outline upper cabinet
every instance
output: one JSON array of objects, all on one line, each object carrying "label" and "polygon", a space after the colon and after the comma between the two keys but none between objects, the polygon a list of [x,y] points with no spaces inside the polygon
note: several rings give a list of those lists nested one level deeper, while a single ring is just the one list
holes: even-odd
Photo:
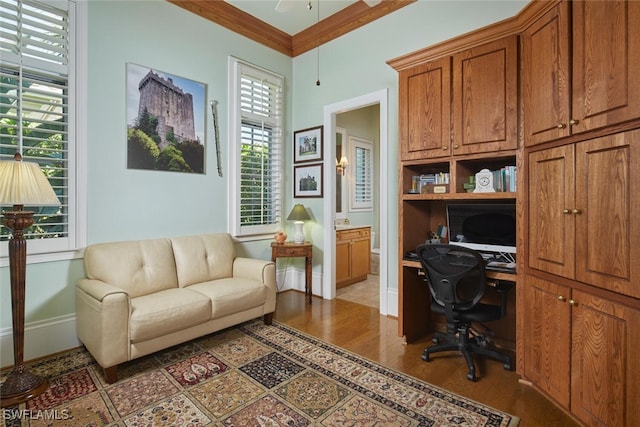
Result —
[{"label": "upper cabinet", "polygon": [[517,149],[517,97],[518,73],[517,36],[513,35],[496,41],[466,50],[453,56],[453,155],[494,152]]},{"label": "upper cabinet", "polygon": [[399,73],[399,87],[400,105],[399,126],[402,160],[414,160],[450,156],[451,122],[451,57],[444,58],[415,66]]},{"label": "upper cabinet", "polygon": [[420,160],[460,155],[513,150],[517,148],[517,94],[518,72],[517,36],[513,35],[499,40],[468,49],[455,54],[416,65],[399,72],[400,113],[399,117],[401,160]]},{"label": "upper cabinet", "polygon": [[522,33],[522,67],[524,143],[529,146],[575,134],[623,122],[640,116],[640,81],[637,77],[637,71],[640,67],[640,11],[640,1],[562,1]]}]

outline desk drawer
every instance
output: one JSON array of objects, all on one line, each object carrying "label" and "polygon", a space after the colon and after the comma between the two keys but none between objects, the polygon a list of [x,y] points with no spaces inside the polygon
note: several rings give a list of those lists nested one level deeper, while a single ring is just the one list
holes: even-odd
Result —
[{"label": "desk drawer", "polygon": [[295,256],[301,257],[306,256],[309,251],[307,247],[281,247],[283,248],[278,248],[278,256],[291,257],[297,257]]}]

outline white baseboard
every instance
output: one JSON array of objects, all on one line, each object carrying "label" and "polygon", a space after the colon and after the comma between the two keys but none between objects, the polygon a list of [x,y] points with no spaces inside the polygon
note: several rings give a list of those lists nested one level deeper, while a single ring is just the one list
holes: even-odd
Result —
[{"label": "white baseboard", "polygon": [[[81,345],[77,338],[76,331],[76,317],[74,313],[70,315],[63,316],[42,321],[30,323],[25,326],[24,360],[28,361],[77,347]],[[13,336],[11,328],[3,328],[0,332],[0,367],[8,367],[14,365],[13,356]]]},{"label": "white baseboard", "polygon": [[389,316],[398,318],[398,306],[399,296],[398,289],[393,289],[387,288],[387,304],[386,309],[387,307],[387,313],[383,313]]}]

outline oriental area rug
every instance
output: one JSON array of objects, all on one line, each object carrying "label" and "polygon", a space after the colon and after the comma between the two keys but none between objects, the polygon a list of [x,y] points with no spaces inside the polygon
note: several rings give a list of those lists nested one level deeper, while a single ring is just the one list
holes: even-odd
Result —
[{"label": "oriental area rug", "polygon": [[[85,349],[76,349],[29,364],[30,371],[49,378],[50,388],[43,394],[15,408],[3,408],[2,423],[7,426],[220,426],[489,426],[512,427],[518,425],[518,418],[438,388],[423,381],[385,367],[276,322],[270,326],[263,325],[261,318],[127,363],[120,367],[120,380],[114,384],[107,384],[101,369]],[[8,372],[1,372],[1,382]]]}]

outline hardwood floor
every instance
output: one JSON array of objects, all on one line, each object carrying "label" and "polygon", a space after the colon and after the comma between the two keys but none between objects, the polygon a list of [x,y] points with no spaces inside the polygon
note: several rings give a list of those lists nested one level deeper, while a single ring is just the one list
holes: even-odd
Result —
[{"label": "hardwood floor", "polygon": [[425,337],[422,341],[405,345],[397,333],[397,320],[379,314],[376,308],[341,299],[327,300],[315,297],[312,305],[307,304],[303,292],[288,291],[278,294],[275,320],[389,367],[421,379],[435,385],[519,417],[521,421],[518,427],[543,426],[580,426],[576,422],[531,387],[518,382],[519,377],[515,372],[505,371],[500,362],[478,360],[476,364],[478,380],[474,383],[466,380],[466,365],[462,357],[453,353],[449,356],[434,356],[430,362],[424,362],[421,358],[424,347],[431,344],[430,337]]}]

